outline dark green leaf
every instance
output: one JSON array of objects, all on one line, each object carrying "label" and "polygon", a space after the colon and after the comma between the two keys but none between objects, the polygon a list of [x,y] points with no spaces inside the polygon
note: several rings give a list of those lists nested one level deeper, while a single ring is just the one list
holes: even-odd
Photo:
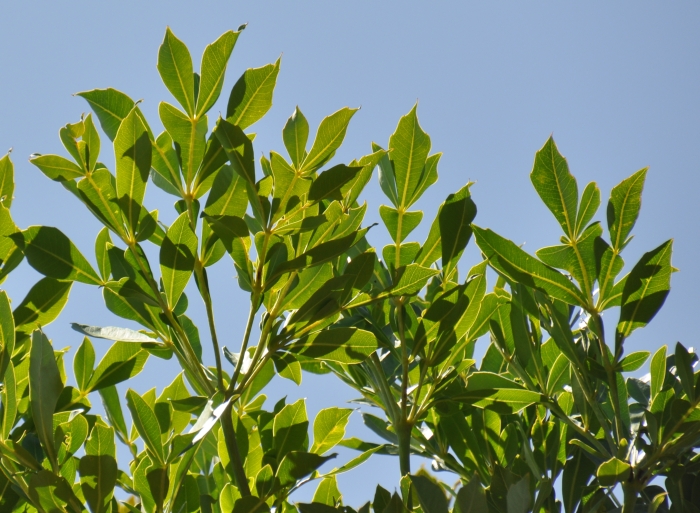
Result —
[{"label": "dark green leaf", "polygon": [[598,481],[601,486],[608,487],[627,480],[631,472],[631,468],[629,464],[616,458],[611,458],[600,465],[597,470]]},{"label": "dark green leaf", "polygon": [[354,364],[362,362],[378,348],[378,342],[374,334],[368,331],[355,328],[346,328],[342,327],[329,330],[324,330],[299,339],[286,348],[291,352],[319,360],[335,362],[345,364]]},{"label": "dark green leaf", "polygon": [[[62,280],[78,281],[84,283],[95,285],[100,285],[104,283],[88,262],[66,235],[56,228],[43,226],[32,226],[16,236],[16,239],[23,238],[25,254],[30,265],[45,276]],[[17,239],[18,244],[23,243]]]},{"label": "dark green leaf", "polygon": [[171,308],[175,307],[190,278],[194,269],[198,242],[197,237],[190,226],[188,214],[183,212],[169,228],[160,250],[160,264],[164,288],[168,304]]},{"label": "dark green leaf", "polygon": [[339,164],[323,172],[313,181],[308,194],[308,200],[311,202],[317,202],[324,199],[339,200],[343,199],[340,191],[343,186],[355,178],[362,168],[360,167],[349,167],[342,164]]},{"label": "dark green leaf", "polygon": [[299,169],[306,155],[306,144],[308,139],[309,127],[307,120],[297,106],[294,112],[285,125],[283,129],[283,139],[284,143],[295,169]]},{"label": "dark green leaf", "polygon": [[470,183],[456,193],[449,195],[443,204],[438,215],[439,221],[441,240],[443,276],[447,279],[455,268],[472,234],[471,223],[475,217],[477,212],[476,206],[471,198],[470,189]]},{"label": "dark green leaf", "polygon": [[307,432],[309,423],[306,412],[305,399],[300,399],[294,403],[285,406],[274,416],[273,431],[274,446],[279,462],[289,451],[307,450],[308,436]]},{"label": "dark green leaf", "polygon": [[134,391],[130,389],[126,393],[127,405],[130,411],[134,422],[134,426],[143,440],[146,446],[162,465],[165,461],[165,457],[160,434],[160,430],[157,418],[153,410],[145,400]]},{"label": "dark green leaf", "polygon": [[79,466],[81,486],[85,498],[93,513],[105,513],[110,511],[110,504],[117,481],[118,473],[116,458],[116,449],[113,429],[96,423],[92,430],[90,437],[85,445],[85,451],[86,455],[81,458]]},{"label": "dark green leaf", "polygon": [[485,493],[477,476],[471,478],[468,483],[460,488],[457,494],[455,502],[455,509],[454,513],[488,513],[489,511]]},{"label": "dark green leaf", "polygon": [[115,342],[110,348],[100,362],[94,372],[86,391],[96,391],[125,381],[138,374],[143,369],[149,354],[147,351],[141,349],[140,344],[124,342]]},{"label": "dark green leaf", "polygon": [[693,372],[693,367],[691,357],[687,349],[681,344],[677,342],[675,349],[675,362],[678,376],[684,391],[691,402],[695,402],[695,376]]},{"label": "dark green leaf", "polygon": [[321,456],[313,453],[309,453],[301,451],[292,451],[283,458],[277,470],[276,476],[277,486],[282,487],[286,487],[307,476],[317,469],[325,462],[336,457],[336,454],[331,454],[327,456]]},{"label": "dark green leaf", "polygon": [[440,486],[426,476],[420,475],[410,475],[412,485],[417,493],[423,513],[448,513],[448,504],[446,496]]},{"label": "dark green leaf", "polygon": [[67,301],[72,282],[64,282],[47,277],[42,279],[33,286],[24,299],[13,312],[16,330],[27,334],[38,327],[44,327],[57,318]]},{"label": "dark green leaf", "polygon": [[313,144],[301,167],[302,174],[309,174],[317,169],[330,160],[341,145],[345,136],[348,125],[353,115],[359,109],[352,109],[345,107],[323,119],[320,124]]},{"label": "dark green leaf", "polygon": [[60,394],[63,388],[63,384],[52,346],[41,330],[35,330],[32,335],[29,371],[29,382],[31,409],[37,435],[42,444],[42,448],[55,468],[57,468],[57,453],[54,445],[53,416]]}]

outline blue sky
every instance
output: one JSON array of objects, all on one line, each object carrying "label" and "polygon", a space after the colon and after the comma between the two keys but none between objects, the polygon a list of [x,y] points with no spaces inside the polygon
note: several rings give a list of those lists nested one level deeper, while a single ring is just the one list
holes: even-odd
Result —
[{"label": "blue sky", "polygon": [[[273,107],[266,118],[254,126],[257,153],[282,149],[281,128],[297,104],[313,125],[342,106],[362,107],[351,123],[338,163],[369,153],[372,140],[385,146],[398,121],[418,100],[421,125],[432,137],[433,151],[443,152],[439,180],[415,206],[425,211],[424,225],[412,234],[420,242],[443,198],[471,180],[477,184],[471,189],[479,210],[476,223],[493,229],[531,251],[559,242],[558,225],[530,186],[529,175],[535,153],[552,133],[582,189],[588,181],[597,181],[606,202],[610,188],[642,167],[650,166],[635,238],[626,252],[628,268],[645,252],[674,237],[673,264],[682,271],[673,276],[672,292],[664,308],[647,329],[637,331],[628,342],[628,350],[651,350],[663,344],[697,345],[697,313],[700,270],[696,262],[700,249],[700,101],[700,4],[689,2],[589,2],[581,6],[570,2],[237,2],[126,2],[22,3],[4,5],[0,24],[0,153],[13,146],[17,185],[12,212],[20,228],[35,224],[59,226],[93,262],[93,248],[99,225],[64,189],[46,178],[26,161],[30,153],[63,153],[57,130],[89,109],[73,92],[111,86],[143,100],[142,108],[154,129],[160,129],[156,105],[171,98],[155,70],[157,51],[167,25],[189,46],[197,66],[203,48],[225,31],[249,23],[234,49],[222,98],[211,114],[224,109],[228,91],[243,70],[283,59]],[[56,345],[77,347],[81,337],[67,326],[72,321],[98,325],[125,324],[104,309],[98,289],[77,283],[65,313],[47,330]],[[229,349],[237,350],[247,310],[245,295],[235,289],[232,265],[222,260],[212,275],[219,328]],[[382,456],[339,481],[351,505],[371,497],[376,481],[391,489],[397,484],[398,461]],[[331,377],[306,377],[302,387],[276,380],[269,396],[308,397],[310,414],[354,395]],[[152,361],[133,386],[141,390],[167,385],[162,376],[175,374],[173,362]],[[39,276],[24,263],[4,285],[17,303]],[[148,208],[159,208],[166,223],[175,218],[171,199],[151,185],[147,194]],[[369,204],[368,223],[379,221],[378,208],[385,201],[375,179],[363,195]],[[388,239],[379,226],[371,232],[370,241],[381,247]],[[365,436],[359,415],[352,416],[351,435]],[[480,258],[472,243],[463,260],[466,268]],[[193,317],[204,323],[203,307],[192,300]],[[103,161],[112,168],[112,156],[103,147]],[[606,321],[610,330],[617,319],[612,314]],[[311,498],[313,486],[298,498]]]}]

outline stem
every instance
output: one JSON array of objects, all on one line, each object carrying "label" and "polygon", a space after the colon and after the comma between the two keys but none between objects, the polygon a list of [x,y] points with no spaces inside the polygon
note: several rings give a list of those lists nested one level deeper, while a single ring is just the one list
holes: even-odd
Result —
[{"label": "stem", "polygon": [[634,513],[638,493],[636,488],[633,484],[629,483],[623,483],[622,486],[623,490],[624,498],[622,513]]},{"label": "stem", "polygon": [[229,385],[229,391],[232,392],[236,387],[236,383],[241,371],[245,353],[247,349],[255,316],[255,301],[251,301],[251,306],[245,330],[238,361]]},{"label": "stem", "polygon": [[597,333],[594,332],[599,343],[601,353],[608,380],[608,384],[611,398],[611,402],[615,417],[615,424],[617,433],[618,441],[624,438],[626,439],[624,426],[621,415],[621,409],[618,392],[617,382],[612,363],[609,357],[607,347],[604,336],[604,326],[599,314],[591,314],[591,318],[596,325],[596,329]]},{"label": "stem", "polygon": [[228,454],[232,465],[237,486],[242,496],[245,497],[251,496],[250,490],[237,443],[235,430],[233,425],[232,416],[232,410],[233,402],[231,401],[223,413],[222,418],[222,427]]},{"label": "stem", "polygon": [[401,392],[401,416],[398,422],[395,424],[397,433],[399,449],[400,471],[402,477],[410,473],[410,446],[412,425],[408,420],[408,395],[407,391],[409,378],[409,357],[408,348],[405,339],[403,316],[403,301],[399,300],[397,306],[397,321],[399,332],[399,336],[402,352],[402,369]]},{"label": "stem", "polygon": [[225,392],[225,387],[223,379],[223,374],[220,348],[218,343],[218,339],[216,331],[212,301],[208,285],[208,280],[206,270],[201,266],[201,262],[198,260],[195,266],[195,272],[200,286],[199,290],[205,305],[211,338],[215,356],[215,360],[217,372],[217,381],[218,387],[221,392]]},{"label": "stem", "polygon": [[400,472],[402,477],[411,473],[410,456],[410,448],[412,425],[406,421],[403,421],[396,425],[397,436],[398,440],[399,452]]}]

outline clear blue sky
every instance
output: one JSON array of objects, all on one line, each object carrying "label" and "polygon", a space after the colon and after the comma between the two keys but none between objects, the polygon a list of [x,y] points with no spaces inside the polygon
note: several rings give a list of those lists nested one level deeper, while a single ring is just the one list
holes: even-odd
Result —
[{"label": "clear blue sky", "polygon": [[[647,250],[675,237],[673,264],[682,271],[673,277],[672,292],[664,308],[647,329],[635,332],[627,350],[650,349],[679,340],[688,346],[697,345],[700,236],[700,100],[700,5],[692,2],[529,2],[238,2],[126,1],[118,2],[21,2],[4,4],[0,28],[0,153],[13,146],[17,185],[12,213],[21,228],[34,224],[59,226],[93,262],[93,242],[100,225],[77,201],[26,161],[30,153],[63,153],[57,130],[89,109],[73,92],[111,86],[143,100],[142,107],[153,128],[158,130],[157,103],[171,98],[156,73],[156,54],[167,24],[188,44],[197,64],[204,47],[225,31],[249,22],[233,53],[223,97],[213,111],[224,110],[227,92],[244,68],[261,66],[283,56],[272,112],[256,126],[256,152],[282,149],[281,127],[298,104],[313,126],[341,106],[363,106],[352,121],[339,163],[369,153],[371,140],[385,145],[398,120],[418,99],[421,124],[433,139],[433,151],[443,151],[439,181],[420,201],[427,225],[446,196],[471,180],[477,182],[472,191],[479,210],[476,222],[520,243],[529,251],[559,242],[558,225],[533,191],[528,177],[535,152],[552,132],[582,190],[587,181],[597,180],[606,202],[610,188],[642,167],[650,167],[635,239],[626,251],[628,267]],[[67,309],[47,331],[57,347],[78,346],[81,337],[67,326],[71,321],[97,325],[129,325],[106,312],[98,289],[76,283]],[[247,309],[245,296],[234,288],[232,265],[223,260],[212,274],[219,327],[230,350],[237,350]],[[352,505],[371,497],[376,481],[392,489],[397,483],[398,461],[382,456],[340,479],[341,490]],[[270,396],[308,397],[310,414],[354,395],[331,377],[306,377],[301,388],[276,380]],[[173,363],[153,359],[134,385],[141,390],[165,385],[164,375],[175,373]],[[24,263],[4,285],[17,303],[39,276]],[[174,218],[171,199],[150,184],[146,202],[168,222]],[[371,206],[366,222],[379,221],[377,209],[384,200],[375,179],[364,196]],[[193,317],[204,323],[203,310],[193,289],[190,294]],[[351,434],[366,437],[359,415],[353,415]],[[374,228],[370,240],[379,246],[387,242],[381,228]],[[474,264],[479,257],[471,243],[464,264]],[[110,154],[103,143],[103,161],[112,167]],[[425,227],[414,232],[416,240],[423,240]],[[309,500],[313,486],[297,497]],[[611,330],[617,318],[611,314],[606,322]]]}]

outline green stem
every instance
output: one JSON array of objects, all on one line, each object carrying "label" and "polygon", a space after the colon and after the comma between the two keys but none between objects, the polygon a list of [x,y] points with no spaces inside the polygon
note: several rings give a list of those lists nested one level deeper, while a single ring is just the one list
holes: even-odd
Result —
[{"label": "green stem", "polygon": [[251,493],[237,442],[232,419],[233,401],[230,401],[222,416],[222,427],[228,454],[232,465],[237,486],[242,496],[245,497],[251,496]]},{"label": "green stem", "polygon": [[398,437],[399,455],[400,471],[402,477],[411,473],[410,454],[410,448],[412,425],[406,421],[403,421],[396,425],[397,439]]},{"label": "green stem", "polygon": [[239,359],[237,363],[229,385],[229,393],[233,391],[236,387],[236,383],[241,371],[244,358],[248,346],[253,324],[255,317],[255,305],[254,307],[255,300],[251,301],[251,306],[249,314],[239,355]]},{"label": "green stem", "polygon": [[622,513],[634,513],[635,508],[637,500],[637,489],[630,483],[623,483],[622,486],[624,496],[624,500],[623,504]]},{"label": "green stem", "polygon": [[591,314],[591,319],[595,324],[597,328],[594,333],[599,343],[599,347],[607,376],[613,410],[615,418],[615,423],[618,441],[624,438],[626,439],[624,424],[622,420],[620,403],[616,377],[615,373],[613,369],[613,364],[610,360],[604,334],[604,328],[602,320],[598,313]]},{"label": "green stem", "polygon": [[195,266],[195,271],[199,285],[200,294],[204,302],[207,316],[212,343],[215,356],[215,360],[217,372],[217,381],[218,387],[221,392],[225,392],[225,387],[223,379],[223,373],[220,349],[217,336],[214,318],[213,306],[209,289],[206,271],[201,265],[201,263],[198,259]]}]

